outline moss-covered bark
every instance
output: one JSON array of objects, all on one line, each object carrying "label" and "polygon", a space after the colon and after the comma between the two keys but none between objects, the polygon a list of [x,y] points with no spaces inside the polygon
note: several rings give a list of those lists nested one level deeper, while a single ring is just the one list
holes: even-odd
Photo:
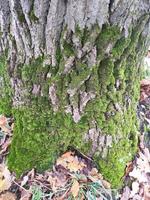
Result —
[{"label": "moss-covered bark", "polygon": [[11,114],[12,104],[12,91],[10,82],[10,78],[8,72],[7,57],[7,53],[6,53],[1,56],[0,57],[0,111],[1,115],[3,113],[8,116],[12,115]]},{"label": "moss-covered bark", "polygon": [[[101,29],[96,25],[91,29],[80,30],[78,26],[74,34],[70,33],[66,26],[62,33],[60,43],[57,48],[56,58],[57,60],[57,67],[45,63],[47,58],[43,56],[36,59],[31,60],[29,64],[19,64],[13,70],[11,76],[20,84],[19,97],[19,103],[13,104],[12,113],[15,119],[15,126],[13,139],[8,158],[8,164],[10,169],[14,171],[19,175],[30,168],[35,167],[39,170],[43,170],[51,166],[54,162],[57,156],[71,146],[78,149],[84,153],[92,156],[98,165],[104,177],[112,183],[113,187],[119,187],[124,171],[127,162],[132,159],[137,147],[137,135],[138,125],[136,117],[136,104],[139,94],[139,54],[144,46],[138,46],[138,42],[142,36],[141,33],[148,17],[144,17],[138,22],[137,26],[133,28],[127,38],[124,37],[117,27],[106,25]],[[10,107],[9,99],[1,98],[0,104],[0,108],[6,108],[1,111],[9,115]],[[4,78],[6,86],[8,86],[6,71],[0,73]],[[12,96],[15,100],[16,88],[14,85]],[[9,87],[5,88],[4,95],[9,96],[7,92]],[[6,62],[1,58],[1,62]],[[1,65],[5,68],[5,64]]]}]

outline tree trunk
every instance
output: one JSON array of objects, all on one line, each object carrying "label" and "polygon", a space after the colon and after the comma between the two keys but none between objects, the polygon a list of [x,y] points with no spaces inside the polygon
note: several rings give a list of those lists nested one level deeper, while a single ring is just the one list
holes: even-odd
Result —
[{"label": "tree trunk", "polygon": [[127,162],[131,160],[137,149],[138,133],[138,124],[136,116],[136,106],[139,96],[140,65],[142,56],[148,44],[148,37],[150,17],[149,0],[130,1],[126,0],[27,0],[0,0],[0,19],[1,31],[0,48],[1,52],[0,87],[1,94],[0,103],[0,112],[8,115],[13,114],[15,121],[15,126],[12,144],[8,158],[8,164],[10,169],[14,171],[19,175],[30,168],[35,167],[39,170],[43,170],[49,167],[55,160],[58,155],[69,147],[72,147],[92,157],[96,162],[105,178],[109,180],[115,188],[119,185]]}]

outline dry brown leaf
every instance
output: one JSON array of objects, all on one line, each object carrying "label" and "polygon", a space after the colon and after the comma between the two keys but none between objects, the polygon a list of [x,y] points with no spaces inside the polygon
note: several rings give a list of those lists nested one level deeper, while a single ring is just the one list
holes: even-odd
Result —
[{"label": "dry brown leaf", "polygon": [[92,181],[95,181],[101,179],[99,180],[103,180],[103,178],[102,174],[98,173],[98,170],[95,168],[91,168],[93,169],[89,172],[89,176],[91,180],[92,178]]},{"label": "dry brown leaf", "polygon": [[[87,183],[88,181],[88,177],[86,175],[82,174],[80,174],[80,179],[79,177],[80,183]],[[74,176],[74,175],[73,174],[73,176]]]},{"label": "dry brown leaf", "polygon": [[20,200],[30,200],[32,195],[31,194],[30,192],[23,190],[21,192],[21,196]]},{"label": "dry brown leaf", "polygon": [[68,180],[64,177],[60,177],[54,176],[54,178],[52,174],[50,175],[49,176],[47,180],[50,184],[51,187],[53,191],[56,191],[57,189],[65,186]]},{"label": "dry brown leaf", "polygon": [[8,126],[8,122],[6,117],[4,116],[0,116],[0,127],[4,133],[6,133],[10,134],[11,132],[11,128]]},{"label": "dry brown leaf", "polygon": [[97,175],[98,171],[96,168],[92,168],[91,172],[90,170],[90,175],[93,176]]},{"label": "dry brown leaf", "polygon": [[141,176],[141,171],[138,167],[134,167],[133,169],[129,174],[129,176],[139,180]]},{"label": "dry brown leaf", "polygon": [[125,174],[126,175],[128,175],[133,169],[133,162],[128,162],[130,163],[127,163],[125,171],[126,171]]},{"label": "dry brown leaf", "polygon": [[14,130],[14,123],[12,123],[11,126],[11,130]]},{"label": "dry brown leaf", "polygon": [[131,192],[130,188],[127,186],[123,189],[123,192],[121,196],[121,199],[119,200],[128,200]]},{"label": "dry brown leaf", "polygon": [[9,189],[11,185],[11,175],[9,171],[6,166],[2,165],[0,165],[0,192],[2,192]]},{"label": "dry brown leaf", "polygon": [[145,185],[144,188],[144,200],[150,200],[150,185]]},{"label": "dry brown leaf", "polygon": [[145,171],[147,173],[149,173],[150,171],[150,167],[149,160],[150,156],[148,155],[143,154],[145,153],[139,152],[139,156],[141,157],[137,158],[137,163],[139,170],[140,168],[142,172],[142,170]]},{"label": "dry brown leaf", "polygon": [[74,155],[74,152],[69,151],[65,153],[60,157],[64,158],[67,158]]},{"label": "dry brown leaf", "polygon": [[69,163],[68,162],[67,168],[72,172],[76,172],[83,169],[83,168],[78,161],[74,160],[73,162]]},{"label": "dry brown leaf", "polygon": [[33,180],[35,176],[35,169],[33,168],[32,170],[28,172],[27,176],[30,177],[30,180]]},{"label": "dry brown leaf", "polygon": [[99,180],[103,180],[97,175],[98,176],[94,176],[88,175],[88,178],[93,182],[95,182]]},{"label": "dry brown leaf", "polygon": [[6,126],[7,124],[7,118],[5,116],[1,115],[0,118],[0,128],[2,126]]},{"label": "dry brown leaf", "polygon": [[6,193],[0,195],[0,200],[16,200],[17,198],[15,194],[10,192],[6,192]]},{"label": "dry brown leaf", "polygon": [[67,152],[61,156],[61,157],[57,159],[56,164],[57,165],[61,165],[66,168],[70,170],[72,172],[77,172],[78,170],[82,170],[84,166],[85,168],[86,164],[85,164],[81,161],[80,163],[77,156],[74,156],[74,152],[68,151],[70,152]]},{"label": "dry brown leaf", "polygon": [[67,163],[65,159],[60,157],[60,158],[57,159],[56,164],[56,165],[60,165],[66,168],[67,164]]},{"label": "dry brown leaf", "polygon": [[56,164],[57,165],[61,165],[66,168],[69,162],[71,162],[76,158],[73,156],[73,152],[68,152],[64,154],[59,158],[57,159]]},{"label": "dry brown leaf", "polygon": [[44,176],[41,174],[35,174],[35,179],[42,182],[44,181]]},{"label": "dry brown leaf", "polygon": [[6,133],[10,134],[11,133],[11,129],[5,126],[0,126],[3,132]]},{"label": "dry brown leaf", "polygon": [[78,195],[80,187],[79,183],[75,178],[74,181],[72,185],[71,190],[70,190],[74,198],[76,198]]},{"label": "dry brown leaf", "polygon": [[1,147],[0,155],[5,154],[3,153],[7,152],[7,150],[11,143],[11,138],[10,138],[6,140]]},{"label": "dry brown leaf", "polygon": [[22,181],[21,182],[21,186],[22,186],[26,185],[29,179],[29,177],[28,176],[24,176]]},{"label": "dry brown leaf", "polygon": [[136,181],[135,180],[132,184],[132,188],[130,196],[130,198],[133,198],[139,191],[139,183]]},{"label": "dry brown leaf", "polygon": [[110,189],[111,188],[111,184],[107,181],[105,180],[101,180],[103,185],[106,189]]},{"label": "dry brown leaf", "polygon": [[143,79],[141,82],[142,87],[144,85],[150,85],[150,80],[146,79]]},{"label": "dry brown leaf", "polygon": [[70,194],[70,188],[68,188],[62,195],[58,197],[54,197],[55,200],[63,200],[67,198]]}]

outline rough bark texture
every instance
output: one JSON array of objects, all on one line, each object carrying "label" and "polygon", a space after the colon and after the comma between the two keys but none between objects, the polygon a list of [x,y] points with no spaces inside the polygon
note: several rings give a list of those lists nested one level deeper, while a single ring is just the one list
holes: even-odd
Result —
[{"label": "rough bark texture", "polygon": [[40,170],[47,168],[54,162],[56,157],[70,146],[72,146],[89,155],[96,161],[103,175],[111,182],[114,187],[118,186],[122,177],[126,163],[131,160],[136,150],[137,144],[137,136],[138,124],[136,118],[136,104],[139,94],[140,62],[145,49],[148,44],[148,35],[150,31],[149,25],[150,21],[150,9],[149,0],[71,0],[0,0],[0,24],[1,28],[0,51],[1,51],[0,86],[1,95],[0,102],[0,108],[1,112],[8,114],[12,113],[15,119],[15,129],[8,162],[10,169],[15,171],[18,175],[32,167],[36,167]]}]

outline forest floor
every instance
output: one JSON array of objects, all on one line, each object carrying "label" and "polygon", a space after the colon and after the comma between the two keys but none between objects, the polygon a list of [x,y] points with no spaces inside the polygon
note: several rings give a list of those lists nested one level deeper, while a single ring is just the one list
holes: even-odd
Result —
[{"label": "forest floor", "polygon": [[140,132],[138,152],[135,156],[134,160],[127,164],[127,165],[123,179],[124,185],[122,189],[118,190],[111,189],[111,184],[104,180],[101,174],[99,173],[91,159],[76,150],[66,152],[58,158],[52,170],[48,170],[40,174],[34,169],[25,173],[18,180],[15,175],[16,174],[10,172],[7,167],[6,157],[8,153],[12,138],[14,124],[13,119],[7,118],[1,115],[0,118],[0,129],[1,127],[0,136],[0,200],[52,200],[50,199],[59,200],[71,200],[75,199],[82,200],[86,199],[89,200],[138,200],[150,200],[150,80],[143,80],[141,83],[141,93],[137,113],[138,117],[140,120]]}]

